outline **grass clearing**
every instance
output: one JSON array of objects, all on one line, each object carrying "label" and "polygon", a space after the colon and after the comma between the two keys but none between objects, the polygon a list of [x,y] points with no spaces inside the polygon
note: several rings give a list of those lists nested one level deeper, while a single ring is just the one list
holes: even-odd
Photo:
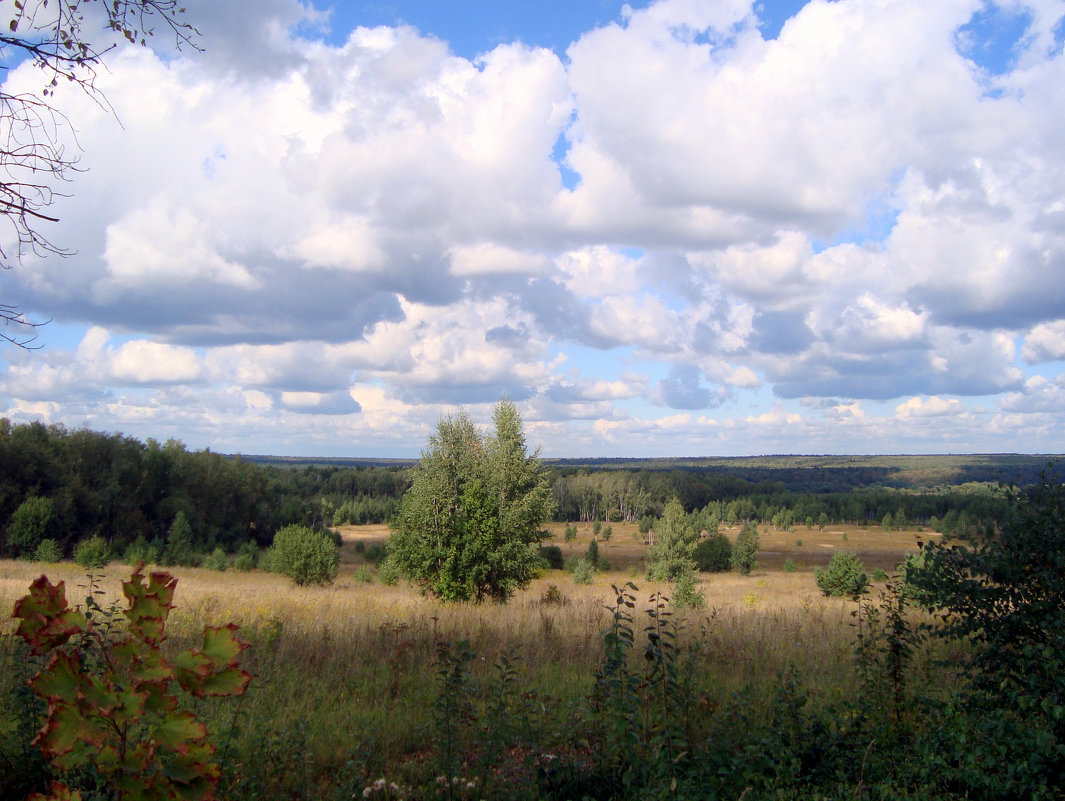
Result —
[{"label": "grass clearing", "polygon": [[[344,527],[341,572],[333,586],[300,588],[278,574],[169,567],[179,581],[168,629],[175,648],[196,645],[202,626],[235,622],[252,646],[246,653],[246,667],[256,676],[238,712],[246,724],[234,742],[234,753],[246,755],[241,770],[259,782],[263,792],[276,793],[292,780],[325,787],[342,767],[363,774],[414,778],[424,770],[438,683],[434,667],[439,642],[467,642],[476,656],[469,666],[475,684],[490,687],[500,653],[515,659],[522,692],[536,703],[543,737],[561,736],[571,724],[573,710],[584,706],[603,654],[602,633],[611,619],[606,608],[615,601],[611,584],[636,583],[635,628],[644,629],[651,594],[671,588],[642,579],[646,549],[633,524],[613,524],[613,536],[599,551],[614,567],[580,586],[565,571],[549,571],[506,605],[439,604],[405,583],[392,587],[358,580],[355,572],[366,564],[354,545],[384,542],[389,532],[385,526]],[[915,541],[913,533],[838,528],[763,533],[759,568],[750,577],[729,573],[699,575],[707,607],[674,616],[684,626],[680,642],[691,651],[695,702],[715,709],[741,689],[768,698],[782,673],[796,671],[816,702],[837,700],[854,689],[851,602],[824,597],[813,582],[812,566],[826,563],[834,548],[857,550],[871,567],[894,567]],[[86,593],[86,572],[74,565],[0,561],[0,632],[12,633],[11,607],[40,573],[65,581],[72,604]],[[115,562],[96,574],[103,605],[118,597],[131,568]],[[203,701],[198,711],[219,731],[228,728],[236,712],[232,698],[223,703]],[[578,526],[577,540],[565,543],[561,524],[550,529],[566,556],[583,554],[591,540],[592,526]],[[298,765],[278,766],[294,748],[301,754]],[[801,565],[789,574],[778,567],[787,556]],[[252,762],[257,753],[270,764]]]}]

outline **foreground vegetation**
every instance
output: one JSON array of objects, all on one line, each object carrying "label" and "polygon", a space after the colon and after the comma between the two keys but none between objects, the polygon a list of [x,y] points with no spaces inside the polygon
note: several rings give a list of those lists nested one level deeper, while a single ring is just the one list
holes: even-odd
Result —
[{"label": "foreground vegetation", "polygon": [[[920,582],[880,581],[859,601],[827,596],[816,585],[811,567],[814,552],[841,552],[864,536],[863,551],[895,565],[910,551],[917,533],[854,529],[806,533],[803,546],[785,532],[766,532],[761,562],[748,577],[734,572],[701,577],[705,608],[677,610],[661,596],[672,587],[643,580],[647,546],[622,525],[598,549],[611,566],[580,585],[566,572],[551,570],[505,605],[442,605],[404,585],[381,585],[363,558],[375,542],[366,530],[347,531],[338,581],[327,587],[298,587],[273,574],[215,572],[181,568],[167,651],[196,647],[203,626],[235,621],[250,644],[242,665],[254,678],[244,696],[188,699],[187,708],[207,723],[220,765],[219,798],[381,798],[1055,798],[1062,783],[1063,749],[1060,696],[1063,509],[1061,484],[1048,485],[1028,498],[1012,500],[1001,534],[979,544],[939,544],[925,554],[937,567]],[[29,745],[43,710],[22,684],[40,666],[7,627],[2,643],[3,786],[39,790],[53,771]],[[0,600],[7,612],[35,575],[33,564],[3,561],[0,566]],[[591,526],[556,540],[568,557],[588,551]],[[72,565],[54,565],[47,573],[85,590],[86,578]],[[113,565],[96,582],[112,594],[129,568]],[[949,614],[945,624],[915,606],[918,599]],[[963,605],[976,590],[985,601],[983,617]]]}]

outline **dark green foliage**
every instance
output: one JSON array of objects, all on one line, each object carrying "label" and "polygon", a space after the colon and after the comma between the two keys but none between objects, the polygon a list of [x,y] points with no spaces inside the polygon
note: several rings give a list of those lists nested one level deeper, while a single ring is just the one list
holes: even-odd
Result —
[{"label": "dark green foliage", "polygon": [[45,539],[53,538],[56,525],[56,515],[54,505],[51,499],[43,497],[31,497],[22,502],[11,517],[7,527],[7,548],[16,556],[32,558],[39,544]]},{"label": "dark green foliage", "polygon": [[577,535],[577,530],[576,526],[571,524],[566,524],[564,531],[564,541],[569,542],[575,540]]},{"label": "dark green foliage", "polygon": [[698,570],[704,572],[717,572],[728,571],[731,567],[732,544],[726,535],[719,533],[714,533],[700,540],[695,547],[693,554]]},{"label": "dark green foliage", "polygon": [[826,596],[842,596],[854,598],[866,592],[869,580],[862,563],[855,553],[842,551],[834,553],[825,569],[818,567],[814,572],[816,584]]},{"label": "dark green foliage", "polygon": [[290,578],[298,585],[324,585],[333,583],[337,576],[339,561],[338,549],[333,538],[324,532],[313,530],[305,526],[292,525],[282,528],[275,535],[270,551],[270,563],[272,568]]},{"label": "dark green foliage", "polygon": [[540,546],[539,553],[550,569],[560,570],[564,568],[564,558],[560,547],[554,545]]},{"label": "dark green foliage", "polygon": [[170,566],[197,566],[201,560],[196,550],[193,531],[185,512],[181,510],[176,515],[167,535],[166,545],[162,556],[163,564]]},{"label": "dark green foliage", "polygon": [[254,570],[257,564],[259,554],[259,550],[253,542],[246,542],[240,546],[234,560],[234,569],[240,571],[249,571]]},{"label": "dark green foliage", "polygon": [[598,570],[600,566],[600,559],[598,542],[593,538],[586,552],[585,559],[592,567],[593,569]]},{"label": "dark green foliage", "polygon": [[[1065,487],[1057,475],[1048,471],[1040,483],[1026,492],[1006,490],[1008,512],[997,535],[985,536],[971,545],[926,543],[921,561],[908,564],[905,578],[923,604],[937,610],[941,624],[935,631],[940,637],[972,643],[971,656],[965,664],[971,688],[958,710],[978,736],[971,736],[966,749],[970,755],[962,777],[975,783],[972,773],[978,766],[989,791],[992,784],[1001,788],[1002,796],[1051,797],[1065,771],[1065,602]],[[953,743],[953,750],[961,750],[961,743]]]},{"label": "dark green foliage", "polygon": [[405,497],[388,546],[391,560],[404,574],[438,597],[450,601],[506,600],[518,589],[528,585],[537,572],[539,544],[544,536],[541,526],[551,510],[551,492],[547,473],[542,469],[537,454],[528,455],[520,416],[512,403],[503,400],[495,407],[493,435],[484,437],[465,412],[441,420],[413,474],[413,483]]},{"label": "dark green foliage", "polygon": [[742,527],[741,531],[732,547],[731,558],[732,569],[744,575],[749,575],[757,566],[757,555],[760,547],[758,529],[756,523],[748,522]]},{"label": "dark green foliage", "polygon": [[164,545],[161,541],[155,540],[150,542],[143,536],[138,536],[136,540],[128,545],[123,555],[123,560],[127,565],[135,566],[142,562],[146,564],[161,564]]},{"label": "dark green foliage", "polygon": [[89,569],[101,568],[107,565],[111,558],[110,549],[105,539],[99,535],[95,535],[76,544],[74,551],[74,560],[79,566]]}]

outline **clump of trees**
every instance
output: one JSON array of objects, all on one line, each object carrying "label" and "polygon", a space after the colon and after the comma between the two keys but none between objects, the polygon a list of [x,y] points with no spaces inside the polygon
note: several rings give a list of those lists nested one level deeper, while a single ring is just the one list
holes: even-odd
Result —
[{"label": "clump of trees", "polygon": [[441,419],[412,475],[412,485],[405,495],[388,545],[391,562],[408,578],[441,599],[452,601],[506,600],[517,590],[526,586],[537,573],[540,562],[538,546],[546,534],[540,528],[553,509],[550,481],[537,452],[528,453],[521,417],[513,403],[503,399],[494,408],[492,434],[482,434],[465,411]]}]

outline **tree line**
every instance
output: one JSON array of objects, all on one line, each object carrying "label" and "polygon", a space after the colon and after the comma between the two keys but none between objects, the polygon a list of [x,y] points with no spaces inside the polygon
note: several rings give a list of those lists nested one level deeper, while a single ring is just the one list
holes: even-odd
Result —
[{"label": "tree line", "polygon": [[12,522],[16,523],[16,536],[29,527],[33,538],[54,540],[63,554],[70,554],[77,543],[97,535],[107,540],[114,551],[121,552],[138,539],[163,541],[179,516],[188,522],[191,549],[205,554],[219,547],[232,554],[244,543],[268,546],[277,530],[289,524],[320,528],[340,523],[386,523],[394,514],[409,482],[407,471],[395,468],[267,467],[208,451],[190,451],[178,440],[142,442],[127,436],[32,423],[17,426],[0,418],[0,553],[9,556],[32,554],[32,542],[12,542]]}]

